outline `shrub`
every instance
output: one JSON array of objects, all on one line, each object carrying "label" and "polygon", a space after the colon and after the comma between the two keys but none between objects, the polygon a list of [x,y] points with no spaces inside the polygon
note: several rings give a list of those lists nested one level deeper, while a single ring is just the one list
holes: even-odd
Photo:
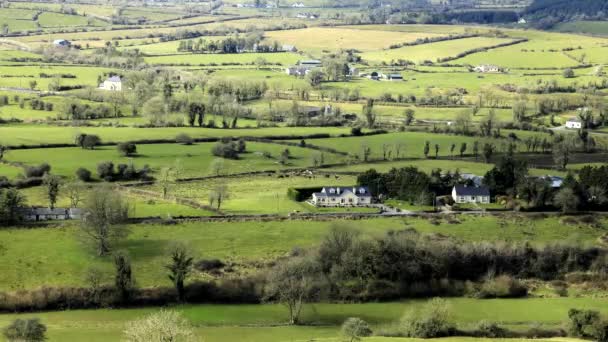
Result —
[{"label": "shrub", "polygon": [[82,168],[77,169],[76,174],[77,178],[82,181],[84,182],[88,182],[92,180],[91,175],[92,177],[91,171],[87,170],[89,169],[84,168],[80,167]]},{"label": "shrub", "polygon": [[421,310],[417,311],[411,311],[405,314],[401,320],[400,328],[403,335],[408,337],[425,338],[432,338],[450,336],[455,332],[455,327],[451,320],[451,311],[449,306],[445,300],[440,298],[434,298],[425,304]]},{"label": "shrub", "polygon": [[507,337],[507,331],[494,322],[484,321],[479,322],[477,326],[474,334],[476,337],[497,338],[502,338]]},{"label": "shrub", "polygon": [[231,159],[238,159],[238,154],[246,151],[246,147],[245,141],[241,139],[237,142],[231,141],[228,139],[222,139],[216,143],[212,149],[212,153],[216,156]]},{"label": "shrub", "polygon": [[25,168],[25,176],[28,178],[42,177],[45,173],[49,173],[51,169],[51,168],[50,164],[44,163],[37,166],[30,166]]},{"label": "shrub", "polygon": [[45,337],[46,331],[46,326],[40,322],[39,318],[33,318],[29,319],[17,319],[4,329],[4,335],[7,340],[11,342],[15,341],[24,342],[34,342],[43,341],[47,338]]},{"label": "shrub", "polygon": [[184,133],[183,133],[176,135],[176,142],[180,144],[187,145],[192,145],[194,141],[190,136]]},{"label": "shrub", "polygon": [[79,146],[85,149],[93,149],[98,145],[101,143],[101,139],[96,135],[91,135],[83,134],[85,135],[81,135],[81,140],[76,141],[80,143]]},{"label": "shrub", "polygon": [[135,144],[133,143],[118,143],[117,148],[118,152],[123,156],[131,156],[137,153],[137,148]]},{"label": "shrub", "polygon": [[112,162],[108,161],[109,162],[102,162],[97,165],[97,173],[99,177],[100,178],[105,180],[110,181],[113,179],[114,173],[114,165]]},{"label": "shrub", "polygon": [[512,298],[527,296],[527,288],[520,283],[517,279],[507,275],[502,275],[494,278],[488,278],[481,286],[481,290],[475,295],[479,298]]},{"label": "shrub", "polygon": [[351,134],[354,136],[361,136],[363,134],[362,131],[361,127],[353,127],[351,130]]},{"label": "shrub", "polygon": [[368,323],[361,319],[354,317],[346,319],[342,326],[341,331],[342,336],[348,341],[352,342],[355,341],[359,341],[361,337],[367,337],[372,335],[372,331]]}]

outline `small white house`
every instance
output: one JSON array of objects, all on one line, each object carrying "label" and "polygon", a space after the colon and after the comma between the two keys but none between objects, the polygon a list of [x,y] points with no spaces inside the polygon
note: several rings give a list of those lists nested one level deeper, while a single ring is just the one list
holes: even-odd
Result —
[{"label": "small white house", "polygon": [[364,206],[371,204],[372,198],[371,194],[369,191],[368,187],[362,186],[356,187],[325,187],[319,192],[313,193],[311,203],[316,206],[321,207],[341,207]]},{"label": "small white house", "polygon": [[101,84],[99,86],[100,89],[111,91],[122,91],[122,81],[120,77],[118,76],[112,76],[107,79]]},{"label": "small white house", "polygon": [[522,19],[521,17],[518,21],[518,24],[527,24],[527,23],[526,19],[522,17]]},{"label": "small white house", "polygon": [[490,192],[488,187],[484,186],[475,186],[459,185],[453,186],[452,195],[453,200],[457,203],[490,203]]},{"label": "small white house", "polygon": [[484,73],[500,73],[504,71],[504,69],[503,68],[496,65],[488,64],[484,64],[482,65],[476,66],[474,69],[475,72]]},{"label": "small white house", "polygon": [[580,119],[574,117],[567,120],[566,124],[566,128],[571,129],[581,129],[582,127],[582,123]]},{"label": "small white house", "polygon": [[296,52],[298,51],[296,47],[293,45],[286,44],[282,45],[282,51],[287,52]]}]

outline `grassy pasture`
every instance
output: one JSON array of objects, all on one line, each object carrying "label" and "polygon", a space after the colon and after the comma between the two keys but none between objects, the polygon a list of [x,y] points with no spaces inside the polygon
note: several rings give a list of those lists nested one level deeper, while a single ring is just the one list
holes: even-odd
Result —
[{"label": "grassy pasture", "polygon": [[[126,195],[131,207],[130,215],[135,218],[144,217],[161,217],[165,218],[169,217],[188,216],[204,216],[213,215],[214,213],[210,211],[198,209],[168,201],[153,199],[148,199],[133,195]],[[45,186],[36,187],[23,189],[21,192],[26,198],[29,206],[40,207],[48,207],[48,200]],[[60,191],[56,206],[67,208],[71,205],[70,200],[66,194]],[[83,191],[82,198],[85,199],[88,189]]]},{"label": "grassy pasture", "polygon": [[89,25],[87,18],[83,16],[63,14],[59,13],[48,12],[44,12],[39,16],[38,21],[41,27],[55,27],[76,26],[96,26],[94,19],[91,25]]},{"label": "grassy pasture", "polygon": [[419,63],[425,60],[429,60],[434,62],[438,59],[457,55],[457,54],[471,49],[487,47],[508,42],[511,39],[499,38],[476,37],[472,38],[460,39],[413,46],[408,46],[395,49],[391,49],[376,51],[365,52],[361,56],[364,60],[375,63],[386,62],[393,60],[404,59]]},{"label": "grassy pasture", "polygon": [[[78,148],[33,149],[9,151],[6,156],[7,160],[28,165],[37,165],[47,161],[52,167],[52,173],[72,178],[79,167],[84,167],[94,172],[98,163],[105,161],[112,161],[116,165],[120,163],[127,164],[133,162],[138,168],[148,164],[155,173],[164,167],[172,167],[178,159],[181,163],[183,168],[183,177],[199,177],[213,174],[210,168],[212,162],[216,157],[212,155],[211,150],[215,143],[201,143],[188,146],[175,144],[151,144],[138,146],[138,155],[132,158],[121,157],[114,146],[105,146],[92,150],[85,150]],[[312,165],[312,155],[317,152],[310,149],[273,144],[248,142],[247,147],[248,153],[241,154],[241,160],[224,160],[224,168],[223,173],[234,173],[264,170],[272,170],[293,167],[304,167]],[[292,156],[287,165],[281,165],[277,162],[281,152],[287,148],[290,150]],[[336,162],[337,157],[329,153],[325,153],[326,163]],[[273,157],[269,158],[262,155],[267,152]]]},{"label": "grassy pasture", "polygon": [[386,144],[392,147],[397,144],[402,143],[403,147],[400,153],[401,157],[418,158],[424,158],[424,146],[426,141],[430,141],[430,149],[429,156],[435,156],[435,144],[439,144],[440,148],[439,153],[439,157],[450,157],[449,149],[452,143],[456,144],[455,155],[457,155],[462,142],[467,143],[467,153],[472,153],[472,149],[474,141],[480,141],[480,152],[484,142],[492,142],[496,146],[500,146],[500,141],[477,137],[472,137],[421,132],[404,132],[402,133],[392,133],[380,135],[361,137],[338,138],[318,139],[309,142],[314,145],[334,148],[340,151],[361,155],[362,146],[368,146],[371,150],[370,159],[379,159],[383,157],[382,152],[382,146]]},{"label": "grassy pasture", "polygon": [[73,143],[73,138],[77,133],[98,134],[104,142],[120,142],[149,139],[174,139],[178,134],[183,133],[189,134],[192,138],[245,136],[262,137],[267,137],[287,135],[308,135],[320,133],[325,133],[333,135],[346,134],[350,132],[350,128],[334,127],[302,127],[292,128],[288,131],[281,127],[230,129],[216,129],[189,127],[175,127],[150,129],[129,127],[62,127],[24,124],[17,124],[13,125],[4,125],[0,127],[0,131],[2,143],[9,146],[20,145],[36,145],[48,143],[62,144]]},{"label": "grassy pasture", "polygon": [[84,85],[97,86],[97,76],[111,71],[111,69],[99,67],[71,66],[58,66],[44,65],[34,66],[28,65],[26,66],[0,66],[0,74],[5,75],[5,77],[0,78],[0,86],[3,87],[29,88],[29,82],[33,80],[37,82],[37,90],[48,91],[48,86],[53,80],[53,78],[39,78],[40,73],[53,74],[71,74],[76,76],[76,78],[60,78],[60,85]]},{"label": "grassy pasture", "polygon": [[293,53],[243,53],[239,54],[180,54],[163,56],[145,57],[146,64],[172,64],[195,65],[220,65],[224,63],[235,64],[254,64],[258,59],[262,59],[271,64],[289,65],[297,63],[298,60],[303,59],[300,55]]},{"label": "grassy pasture", "polygon": [[[182,313],[196,327],[196,332],[199,337],[211,342],[231,340],[237,341],[260,342],[319,340],[334,342],[342,341],[339,334],[339,325],[347,318],[353,316],[360,317],[371,323],[374,328],[397,321],[404,313],[425,304],[424,299],[398,302],[359,304],[324,304],[318,303],[305,305],[302,315],[304,322],[321,322],[318,326],[270,326],[285,320],[285,308],[278,305],[189,305],[172,307]],[[556,326],[567,317],[568,308],[593,309],[605,312],[605,300],[594,301],[588,298],[564,298],[562,299],[504,299],[498,300],[448,299],[449,305],[455,314],[454,319],[460,328],[469,328],[479,321],[485,319],[512,326],[531,327],[536,322],[546,326]],[[28,314],[7,314],[0,316],[0,326],[6,326],[13,318],[40,317],[49,327],[50,341],[80,340],[95,341],[119,340],[126,322],[142,317],[158,310],[157,308],[114,310],[110,309],[92,310],[79,310],[59,312]],[[437,342],[466,342],[485,341],[522,342],[527,341],[522,339],[480,339],[461,337],[434,339],[390,338],[372,337],[363,339],[364,342],[420,342],[424,341]],[[540,342],[576,342],[576,339],[557,338],[533,340]],[[520,310],[523,304],[529,310]]]},{"label": "grassy pasture", "polygon": [[[255,175],[247,177],[227,178],[221,182],[228,187],[231,198],[223,203],[222,209],[225,213],[234,214],[286,214],[297,211],[301,212],[370,211],[375,211],[362,208],[347,209],[339,208],[329,209],[317,208],[306,203],[296,202],[287,197],[287,192],[290,187],[304,187],[333,185],[346,186],[356,186],[356,179],[351,176],[343,176],[332,179],[318,176],[313,178],[298,176]],[[218,183],[216,179],[202,181],[177,184],[173,190],[177,196],[194,199],[201,203],[206,204],[210,193]],[[161,191],[159,187],[155,185],[148,188],[157,192]]]},{"label": "grassy pasture", "polygon": [[421,38],[438,36],[441,34],[429,33],[407,33],[384,31],[360,30],[341,28],[328,28],[315,27],[303,29],[267,32],[265,35],[267,41],[271,42],[276,40],[283,44],[288,44],[295,45],[298,49],[303,51],[317,54],[325,50],[333,51],[352,48],[362,51],[367,51],[380,49],[388,47],[389,45],[411,41]]},{"label": "grassy pasture", "polygon": [[[559,241],[595,244],[598,237],[604,233],[604,229],[583,225],[566,224],[556,217],[533,219],[510,214],[509,216],[460,216],[460,224],[451,224],[442,220],[438,226],[422,218],[389,218],[348,221],[314,221],[228,222],[192,222],[169,226],[152,224],[130,226],[131,235],[117,247],[128,250],[132,258],[135,278],[140,286],[150,286],[169,285],[163,266],[167,261],[166,248],[174,241],[182,241],[190,246],[198,258],[217,258],[237,263],[239,271],[248,272],[248,262],[259,260],[272,260],[289,252],[296,246],[306,248],[316,245],[327,233],[330,228],[337,224],[346,225],[372,236],[383,235],[387,230],[413,229],[423,233],[438,233],[470,241],[529,241],[536,245]],[[0,243],[4,251],[0,256],[0,266],[3,276],[0,280],[0,290],[29,289],[44,285],[53,286],[84,286],[84,274],[89,266],[96,265],[110,272],[112,268],[112,258],[99,258],[93,255],[77,234],[78,229],[74,222],[53,225],[47,229],[5,229],[0,231]],[[273,199],[262,195],[254,205],[273,206]],[[238,196],[239,187],[249,185],[240,184],[231,191]],[[326,180],[326,184],[337,184],[331,180]],[[205,276],[197,273],[195,279]],[[165,214],[159,210],[155,215]]]}]

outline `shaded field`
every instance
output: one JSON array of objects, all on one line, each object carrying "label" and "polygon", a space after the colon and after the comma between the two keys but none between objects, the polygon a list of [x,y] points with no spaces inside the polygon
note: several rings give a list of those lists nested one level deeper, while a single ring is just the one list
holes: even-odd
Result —
[{"label": "shaded field", "polygon": [[182,54],[167,56],[144,57],[146,63],[151,64],[191,65],[211,65],[234,64],[252,64],[256,63],[267,64],[265,63],[287,65],[296,64],[298,60],[302,59],[302,56],[292,53],[242,53],[240,54]]},{"label": "shaded field", "polygon": [[[248,273],[257,262],[273,260],[288,253],[295,247],[309,248],[319,243],[329,230],[336,225],[347,226],[369,236],[380,236],[390,230],[394,231],[412,229],[422,233],[437,233],[469,241],[499,241],[518,242],[529,241],[536,246],[558,241],[580,244],[598,244],[598,236],[604,235],[606,221],[602,220],[599,227],[593,227],[586,224],[570,223],[554,216],[532,219],[511,213],[503,216],[458,216],[458,223],[441,220],[432,222],[424,218],[381,218],[350,221],[343,220],[317,221],[223,222],[192,222],[173,225],[149,224],[130,225],[130,236],[115,248],[127,250],[131,256],[135,278],[140,286],[170,286],[164,266],[168,260],[167,249],[174,241],[184,242],[192,249],[196,260],[215,258],[234,263],[235,272]],[[0,280],[0,290],[32,289],[43,285],[52,286],[84,286],[87,268],[97,266],[107,272],[104,281],[111,282],[113,262],[111,257],[97,258],[80,237],[76,221],[62,224],[52,224],[48,229],[0,229],[0,242],[3,252],[0,256],[0,270],[4,276]],[[205,279],[205,274],[196,272],[192,279]],[[268,199],[262,196],[258,202],[261,206],[273,204],[264,204]]]}]

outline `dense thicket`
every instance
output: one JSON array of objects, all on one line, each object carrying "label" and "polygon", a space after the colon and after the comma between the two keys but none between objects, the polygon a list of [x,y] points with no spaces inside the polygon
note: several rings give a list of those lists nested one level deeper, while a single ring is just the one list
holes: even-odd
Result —
[{"label": "dense thicket", "polygon": [[531,24],[539,28],[550,28],[554,25],[560,22],[576,19],[582,19],[605,20],[608,14],[608,0],[535,0],[527,9],[524,15],[531,18]]}]

